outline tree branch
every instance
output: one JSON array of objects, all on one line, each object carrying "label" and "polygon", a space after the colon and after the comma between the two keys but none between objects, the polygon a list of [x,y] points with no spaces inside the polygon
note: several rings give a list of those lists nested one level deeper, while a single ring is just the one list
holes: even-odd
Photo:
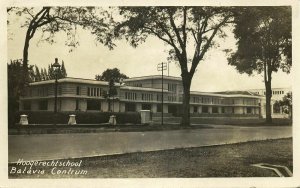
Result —
[{"label": "tree branch", "polygon": [[173,16],[170,11],[168,11],[170,23],[176,35],[178,41],[180,45],[183,52],[184,54],[185,48],[185,47],[180,35],[180,34],[176,26],[174,21]]}]

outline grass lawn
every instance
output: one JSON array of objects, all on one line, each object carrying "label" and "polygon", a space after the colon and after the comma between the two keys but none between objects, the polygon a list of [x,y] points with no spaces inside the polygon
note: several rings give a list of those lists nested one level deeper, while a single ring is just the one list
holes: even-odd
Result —
[{"label": "grass lawn", "polygon": [[[251,166],[251,164],[261,163],[265,163],[281,165],[286,165],[292,172],[293,164],[292,137],[286,139],[282,139],[259,141],[255,141],[243,143],[214,146],[192,148],[165,150],[161,151],[143,152],[106,156],[74,159],[69,159],[69,162],[75,162],[79,163],[82,160],[80,167],[72,167],[73,174],[57,175],[58,170],[65,170],[69,172],[70,167],[56,167],[51,174],[52,167],[33,166],[31,170],[44,170],[44,174],[14,174],[10,173],[13,167],[24,169],[25,166],[19,166],[15,164],[9,164],[8,167],[9,178],[138,178],[189,177],[268,177],[278,176],[272,171]],[[77,169],[80,172],[87,172],[87,174],[79,175],[74,174]],[[67,162],[68,158],[64,160],[59,160],[59,162]]]}]

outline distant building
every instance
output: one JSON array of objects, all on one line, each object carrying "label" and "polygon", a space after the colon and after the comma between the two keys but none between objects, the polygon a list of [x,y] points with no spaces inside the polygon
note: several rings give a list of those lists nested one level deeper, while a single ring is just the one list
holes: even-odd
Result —
[{"label": "distant building", "polygon": [[[164,85],[161,84],[161,76],[156,75],[152,76],[147,76],[125,79],[122,84],[116,83],[117,95],[110,99],[111,103],[105,97],[108,90],[108,82],[94,80],[75,78],[64,78],[58,80],[58,111],[100,111],[105,112],[109,110],[116,112],[138,112],[141,110],[151,110],[154,114],[162,112],[171,115],[176,116],[181,114],[181,108],[183,91],[180,77],[164,76]],[[264,98],[259,91],[238,91],[216,92],[205,92],[191,91],[190,104],[190,110],[191,116],[195,116],[230,117],[255,117],[264,116],[263,105],[264,107]],[[27,89],[26,95],[21,98],[20,103],[20,111],[54,111],[54,80],[48,80],[39,82],[31,83]],[[164,105],[161,104],[161,94],[163,88]],[[110,108],[108,106],[110,103]]]},{"label": "distant building", "polygon": [[[283,99],[284,96],[288,93],[292,91],[293,90],[289,87],[285,87],[287,88],[272,88],[272,99],[271,103],[272,107],[271,109],[272,111],[273,117],[287,117],[287,114],[284,114],[283,111],[284,111],[283,109],[277,102]],[[264,96],[266,95],[266,90],[264,89],[250,89],[252,90],[248,90],[248,91]],[[262,107],[262,111],[265,111],[265,102],[264,105]]]}]

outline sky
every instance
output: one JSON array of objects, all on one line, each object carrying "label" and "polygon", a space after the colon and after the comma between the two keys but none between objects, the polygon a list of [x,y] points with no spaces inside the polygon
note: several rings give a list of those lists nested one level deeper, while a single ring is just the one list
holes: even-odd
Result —
[{"label": "sky", "polygon": [[[68,77],[72,77],[90,79],[94,79],[96,74],[100,74],[108,68],[119,68],[121,72],[130,77],[153,75],[157,75],[162,73],[157,71],[157,63],[166,62],[168,57],[167,46],[161,41],[153,37],[149,37],[146,42],[135,48],[132,47],[124,40],[116,42],[117,46],[114,50],[110,50],[101,44],[96,42],[95,37],[90,31],[79,29],[77,35],[79,46],[70,52],[70,48],[65,45],[66,33],[58,33],[54,39],[55,43],[40,42],[41,32],[37,31],[36,36],[30,41],[29,58],[29,64],[36,65],[41,68],[47,68],[49,64],[54,63],[55,58],[59,58],[59,64],[63,60],[67,71]],[[196,91],[210,92],[233,90],[261,89],[264,88],[263,75],[257,75],[249,76],[245,74],[239,74],[233,66],[228,65],[226,54],[222,51],[225,49],[235,49],[235,40],[232,32],[228,30],[226,34],[229,35],[224,39],[217,40],[219,47],[211,49],[207,52],[203,61],[201,61],[193,78],[191,90]],[[8,61],[15,59],[21,59],[25,36],[26,28],[20,28],[21,20],[16,17],[11,19],[8,28]],[[290,75],[280,71],[277,73],[273,73],[272,87],[291,87],[293,69]],[[174,62],[170,62],[169,76],[180,76],[180,67]]]}]

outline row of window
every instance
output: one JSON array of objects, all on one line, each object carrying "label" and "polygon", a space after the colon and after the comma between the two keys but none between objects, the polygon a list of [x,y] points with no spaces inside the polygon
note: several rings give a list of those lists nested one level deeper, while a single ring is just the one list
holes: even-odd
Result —
[{"label": "row of window", "polygon": [[[202,113],[209,113],[209,109],[208,106],[202,106]],[[217,107],[212,107],[212,113],[219,113],[219,108]],[[250,114],[254,111],[251,110],[254,110],[250,107],[247,107],[246,109],[246,113],[249,114]],[[227,109],[227,113],[231,113],[233,114],[235,113],[234,108],[233,106],[231,109],[230,107],[228,111]],[[198,107],[196,106],[193,107],[193,112],[196,113],[198,113]],[[221,109],[220,113],[225,113],[225,107],[221,107]]]},{"label": "row of window", "polygon": [[177,99],[176,95],[169,95],[168,97],[168,101],[173,102],[178,101],[175,99]]},{"label": "row of window", "polygon": [[[87,96],[90,96],[99,97],[104,95],[104,90],[103,92],[102,88],[96,87],[90,88],[92,87],[88,87],[87,90]],[[77,87],[77,95],[80,95],[80,87]]]},{"label": "row of window", "polygon": [[279,95],[284,94],[284,91],[272,91],[272,94],[275,95]]},{"label": "row of window", "polygon": [[147,101],[153,101],[153,94],[149,93],[142,93],[142,100]]},{"label": "row of window", "polygon": [[138,99],[137,98],[137,94],[133,92],[125,92],[125,99],[134,100]]},{"label": "row of window", "polygon": [[172,92],[176,93],[177,89],[176,84],[174,84],[168,83],[168,91],[172,91]]},{"label": "row of window", "polygon": [[[87,103],[86,110],[95,110],[100,111],[101,109],[101,104],[100,100],[87,100]],[[38,103],[38,110],[48,110],[48,101],[46,100],[40,100]],[[125,111],[128,112],[135,112],[136,110],[136,104],[134,103],[125,103]],[[219,108],[217,107],[212,107],[211,110],[212,113],[221,113],[225,113],[225,107],[221,107],[221,111],[219,112]],[[24,101],[23,106],[23,110],[31,110],[31,102],[29,101]],[[209,107],[207,106],[201,106],[201,113],[209,113]],[[142,104],[142,110],[151,110],[151,104]],[[80,101],[78,98],[76,101],[76,105],[75,110],[80,110]],[[246,113],[249,114],[253,113],[253,108],[249,107],[246,108]],[[281,111],[280,110],[277,106],[273,105],[274,113],[278,113]],[[230,108],[227,108],[226,113],[234,113],[234,107]],[[157,104],[157,112],[161,112],[162,110],[162,106],[161,104]],[[199,111],[198,112],[199,107],[197,106],[193,106],[193,113],[198,113]],[[169,114],[171,110],[169,108]],[[59,106],[61,105],[60,103]]]},{"label": "row of window", "polygon": [[[234,100],[236,99],[223,99],[217,98],[201,97],[193,97],[191,101],[191,102],[195,103],[210,104],[237,104],[240,102],[236,101]],[[256,105],[258,104],[258,100],[254,99],[242,99],[242,101],[239,101],[243,103],[242,104],[252,105]]]},{"label": "row of window", "polygon": [[[274,91],[273,89],[272,94],[273,95],[283,95],[284,93],[284,91]],[[266,91],[264,91],[264,95],[266,95]],[[259,94],[259,92],[256,93]]]}]

